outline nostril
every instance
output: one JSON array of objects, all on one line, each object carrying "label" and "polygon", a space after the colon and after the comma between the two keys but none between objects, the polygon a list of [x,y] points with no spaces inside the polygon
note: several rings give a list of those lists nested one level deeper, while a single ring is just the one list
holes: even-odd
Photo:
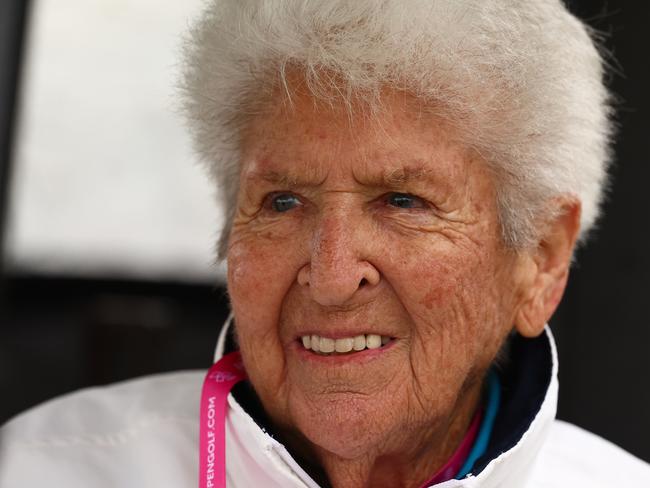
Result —
[{"label": "nostril", "polygon": [[362,278],[362,279],[359,284],[359,288],[366,286],[368,283],[367,279],[366,278]]}]

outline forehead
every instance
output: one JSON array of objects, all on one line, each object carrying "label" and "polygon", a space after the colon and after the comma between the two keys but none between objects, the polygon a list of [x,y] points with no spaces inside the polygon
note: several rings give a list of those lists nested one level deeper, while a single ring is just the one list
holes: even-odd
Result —
[{"label": "forehead", "polygon": [[265,112],[252,118],[242,136],[242,171],[246,179],[252,178],[289,183],[294,180],[324,181],[328,178],[351,173],[360,180],[382,180],[396,184],[418,178],[456,179],[466,173],[475,155],[454,137],[454,133],[443,121],[424,111],[414,98],[404,94],[392,92],[383,95],[380,109],[372,113],[365,106],[351,107],[340,104],[330,104],[305,95],[298,95],[274,104]]}]

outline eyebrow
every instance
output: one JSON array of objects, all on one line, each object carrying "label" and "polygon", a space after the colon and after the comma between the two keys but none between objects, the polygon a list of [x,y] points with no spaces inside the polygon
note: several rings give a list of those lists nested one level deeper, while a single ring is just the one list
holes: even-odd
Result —
[{"label": "eyebrow", "polygon": [[[435,181],[432,170],[425,168],[423,164],[418,161],[417,164],[407,165],[380,173],[365,175],[353,175],[354,180],[359,184],[363,186],[382,188],[398,188],[408,183],[421,182],[433,183]],[[250,180],[260,180],[273,185],[289,189],[302,188],[319,187],[326,181],[326,177],[321,177],[315,173],[312,175],[306,174],[286,173],[273,170],[252,171],[246,178]]]},{"label": "eyebrow", "polygon": [[313,178],[306,174],[298,174],[284,173],[272,170],[264,170],[262,171],[252,171],[247,177],[248,180],[260,180],[271,184],[277,186],[291,189],[301,187],[317,187],[323,184],[326,178]]},{"label": "eyebrow", "polygon": [[432,170],[426,168],[421,163],[416,165],[406,166],[401,167],[375,175],[368,175],[360,178],[355,176],[355,180],[364,185],[389,188],[399,187],[409,183],[418,182],[433,182]]}]

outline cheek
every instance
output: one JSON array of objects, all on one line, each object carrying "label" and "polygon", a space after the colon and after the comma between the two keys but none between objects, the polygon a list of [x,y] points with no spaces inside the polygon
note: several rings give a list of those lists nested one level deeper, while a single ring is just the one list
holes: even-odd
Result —
[{"label": "cheek", "polygon": [[[254,384],[264,384],[274,388],[280,380],[284,363],[284,351],[280,340],[278,321],[283,300],[288,290],[294,282],[299,264],[293,256],[297,253],[287,252],[286,248],[252,235],[248,237],[233,236],[228,252],[228,291],[232,309],[234,314],[239,347],[248,373]],[[262,382],[255,380],[261,376],[265,377]]]},{"label": "cheek", "polygon": [[228,291],[237,322],[256,329],[265,326],[269,327],[277,323],[277,316],[283,296],[295,278],[295,264],[290,262],[291,253],[269,243],[264,244],[253,238],[235,240],[228,250]]},{"label": "cheek", "polygon": [[484,283],[487,273],[483,257],[477,253],[465,252],[459,246],[442,244],[427,247],[421,246],[416,247],[405,245],[399,247],[399,251],[393,253],[390,269],[385,272],[397,295],[401,297],[405,305],[424,317],[434,317],[442,311],[452,306],[464,297],[469,298],[481,288],[486,288]]},{"label": "cheek", "polygon": [[456,369],[460,367],[473,367],[490,361],[503,335],[504,317],[500,309],[501,295],[509,293],[499,277],[496,255],[491,250],[490,242],[474,246],[461,246],[444,243],[426,250],[401,248],[403,256],[393,271],[391,281],[397,295],[413,321],[414,353],[426,358],[426,363],[436,362],[438,367]]}]

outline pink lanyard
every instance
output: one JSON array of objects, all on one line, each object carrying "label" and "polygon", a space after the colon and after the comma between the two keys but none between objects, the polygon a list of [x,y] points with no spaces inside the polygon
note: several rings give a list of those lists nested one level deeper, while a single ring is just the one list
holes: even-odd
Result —
[{"label": "pink lanyard", "polygon": [[226,354],[208,370],[203,384],[200,411],[200,433],[199,488],[226,488],[225,437],[225,426],[228,394],[238,382],[247,378],[239,351]]},{"label": "pink lanyard", "polygon": [[468,456],[477,436],[483,415],[482,409],[479,409],[475,415],[465,436],[460,445],[447,462],[430,480],[420,487],[425,488],[453,479],[461,469]]}]

